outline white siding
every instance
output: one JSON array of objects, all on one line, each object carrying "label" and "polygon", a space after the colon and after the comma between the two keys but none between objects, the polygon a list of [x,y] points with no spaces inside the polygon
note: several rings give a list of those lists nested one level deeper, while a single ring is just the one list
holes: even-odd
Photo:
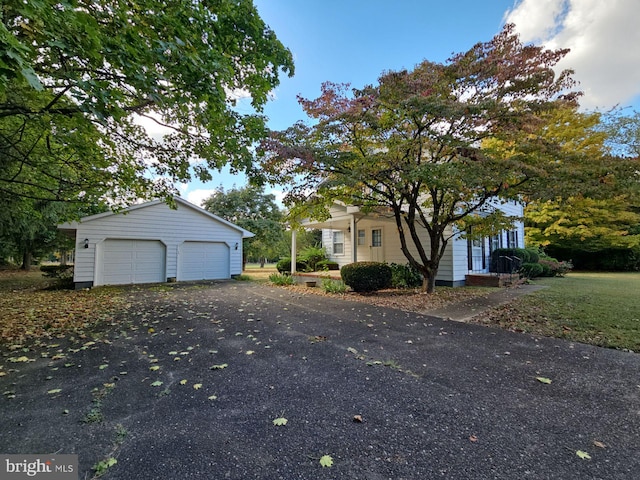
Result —
[{"label": "white siding", "polygon": [[[359,219],[356,226],[356,230],[365,230],[365,245],[357,247],[357,261],[372,261],[371,248],[371,230],[377,228],[383,228],[383,262],[403,264],[409,263],[400,248],[400,239],[394,219],[370,216]],[[468,272],[468,259],[467,240],[454,236],[450,241],[440,263],[437,280],[457,284],[464,281]],[[331,260],[335,261],[341,266],[351,263],[352,256],[351,252],[352,247],[351,234],[345,229],[345,246],[343,255],[335,255],[332,251],[332,234],[333,230],[324,228],[322,240]],[[511,201],[503,203],[497,199],[488,204],[490,208],[495,208],[503,211],[509,216],[523,218],[523,204]],[[345,208],[339,206],[331,209],[332,219],[323,224],[328,224],[341,222],[345,223]],[[518,247],[524,247],[524,225],[522,221],[517,221],[514,228],[518,233]],[[430,243],[426,230],[421,235],[423,248],[429,251]],[[409,236],[406,236],[410,252],[417,258],[417,251]],[[501,237],[502,246],[506,246],[507,242],[506,232],[502,232]],[[488,258],[489,248],[488,239],[485,239],[485,251]]]},{"label": "white siding", "polygon": [[[222,242],[229,246],[230,258],[230,275],[240,274],[242,270],[242,231],[218,221],[182,203],[177,203],[177,209],[171,209],[164,203],[156,203],[129,211],[125,214],[114,214],[90,219],[77,225],[74,282],[95,282],[95,272],[94,268],[99,259],[96,255],[96,247],[108,239],[158,240],[166,246],[166,278],[177,277],[178,253],[180,245],[185,241]],[[88,248],[84,248],[84,239],[88,239]],[[238,249],[234,248],[238,243]]]}]

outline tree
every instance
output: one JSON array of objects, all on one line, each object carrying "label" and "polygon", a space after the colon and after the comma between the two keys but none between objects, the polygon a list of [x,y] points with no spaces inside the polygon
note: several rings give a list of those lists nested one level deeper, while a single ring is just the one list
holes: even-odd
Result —
[{"label": "tree", "polygon": [[[384,208],[394,217],[402,250],[409,263],[423,274],[425,291],[433,292],[440,261],[451,237],[472,227],[476,234],[487,234],[507,227],[512,221],[495,209],[479,214],[494,199],[548,198],[596,185],[603,172],[599,161],[592,165],[582,152],[567,151],[552,132],[565,131],[553,124],[564,115],[577,115],[579,93],[571,91],[574,85],[570,71],[554,72],[554,67],[568,50],[552,51],[520,42],[511,24],[489,42],[477,44],[468,51],[454,56],[444,64],[423,61],[412,71],[384,72],[376,85],[348,91],[348,86],[324,83],[320,98],[313,100],[300,98],[301,105],[315,123],[310,126],[300,122],[282,132],[276,132],[262,144],[260,153],[263,167],[274,179],[292,186],[286,199],[295,215],[327,218],[327,206],[338,200],[370,210]],[[420,230],[426,230],[429,242],[422,242]],[[588,136],[588,132],[575,131],[573,137]],[[418,254],[411,254],[411,243]]]},{"label": "tree", "polygon": [[271,259],[276,258],[282,254],[285,246],[283,215],[276,203],[274,194],[265,194],[262,187],[250,185],[239,189],[234,188],[226,192],[222,187],[215,193],[203,202],[203,208],[255,234],[252,238],[245,240],[244,253],[246,257],[260,261],[263,266],[264,258]]},{"label": "tree", "polygon": [[634,111],[626,116],[620,109],[609,113],[606,117],[603,130],[608,134],[608,139],[607,143],[613,155],[618,155],[637,158],[640,158],[640,112]]},{"label": "tree", "polygon": [[85,205],[79,206],[73,203],[36,200],[28,198],[20,198],[0,197],[0,260],[12,258],[21,264],[22,269],[29,270],[33,259],[38,258],[57,250],[70,250],[74,248],[73,241],[57,229],[57,225],[69,218],[77,218],[106,211],[106,204]]},{"label": "tree", "polygon": [[[168,196],[175,192],[174,181],[187,182],[193,174],[204,180],[210,179],[209,171],[229,163],[234,170],[252,170],[252,145],[265,134],[265,120],[260,113],[270,91],[278,85],[280,72],[293,73],[292,56],[258,15],[252,0],[144,0],[137,2],[118,0],[5,0],[0,8],[0,193],[37,200],[90,202],[107,196],[113,202],[128,203],[139,197]],[[250,97],[254,113],[240,114],[234,107],[241,97]],[[160,139],[141,126],[141,119],[164,128],[167,133]]]}]

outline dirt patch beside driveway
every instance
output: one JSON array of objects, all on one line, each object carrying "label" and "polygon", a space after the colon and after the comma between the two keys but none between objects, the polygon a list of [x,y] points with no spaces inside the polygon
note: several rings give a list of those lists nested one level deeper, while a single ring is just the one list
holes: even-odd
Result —
[{"label": "dirt patch beside driveway", "polygon": [[[114,323],[92,337],[60,340],[36,351],[2,351],[1,401],[0,453],[78,453],[81,479],[90,478],[100,464],[106,479],[214,478],[252,479],[585,478],[636,478],[640,467],[640,396],[638,355],[441,320],[416,314],[248,283],[230,282],[209,285],[131,289],[128,308]],[[321,467],[320,458],[330,455],[334,466]],[[287,418],[286,426],[273,425],[276,418]],[[579,458],[577,451],[589,453],[590,459]],[[536,378],[551,379],[548,385]]]}]

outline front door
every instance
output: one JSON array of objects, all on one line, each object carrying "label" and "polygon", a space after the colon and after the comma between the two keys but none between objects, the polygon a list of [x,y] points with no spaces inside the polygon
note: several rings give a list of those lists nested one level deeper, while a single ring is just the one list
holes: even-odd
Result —
[{"label": "front door", "polygon": [[377,262],[384,262],[383,241],[382,228],[372,228],[370,238],[371,239],[370,250],[370,260]]}]

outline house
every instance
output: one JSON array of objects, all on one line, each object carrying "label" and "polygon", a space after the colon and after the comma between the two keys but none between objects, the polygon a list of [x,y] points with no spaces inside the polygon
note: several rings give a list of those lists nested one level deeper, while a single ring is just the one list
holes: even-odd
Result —
[{"label": "house", "polygon": [[[363,214],[358,207],[335,203],[330,210],[330,218],[325,221],[306,220],[301,224],[306,228],[322,229],[322,243],[326,250],[330,259],[342,266],[357,261],[373,261],[402,264],[409,263],[401,250],[399,236],[393,215],[379,212]],[[505,202],[496,201],[489,204],[488,208],[502,209],[508,216],[518,218],[512,230],[502,232],[494,237],[477,240],[460,239],[460,233],[453,235],[441,260],[436,281],[436,285],[453,286],[464,286],[468,275],[489,273],[491,252],[498,248],[524,248],[523,205],[517,202]],[[425,229],[422,244],[428,250],[429,238]],[[416,250],[409,237],[407,241],[413,254],[417,256]]]},{"label": "house", "polygon": [[242,272],[242,238],[253,237],[252,233],[176,196],[174,210],[161,200],[135,205],[116,213],[108,212],[85,217],[76,222],[62,224],[57,227],[75,238],[75,257],[74,280],[76,289],[102,285],[153,283],[157,282],[220,279],[227,279]]}]

